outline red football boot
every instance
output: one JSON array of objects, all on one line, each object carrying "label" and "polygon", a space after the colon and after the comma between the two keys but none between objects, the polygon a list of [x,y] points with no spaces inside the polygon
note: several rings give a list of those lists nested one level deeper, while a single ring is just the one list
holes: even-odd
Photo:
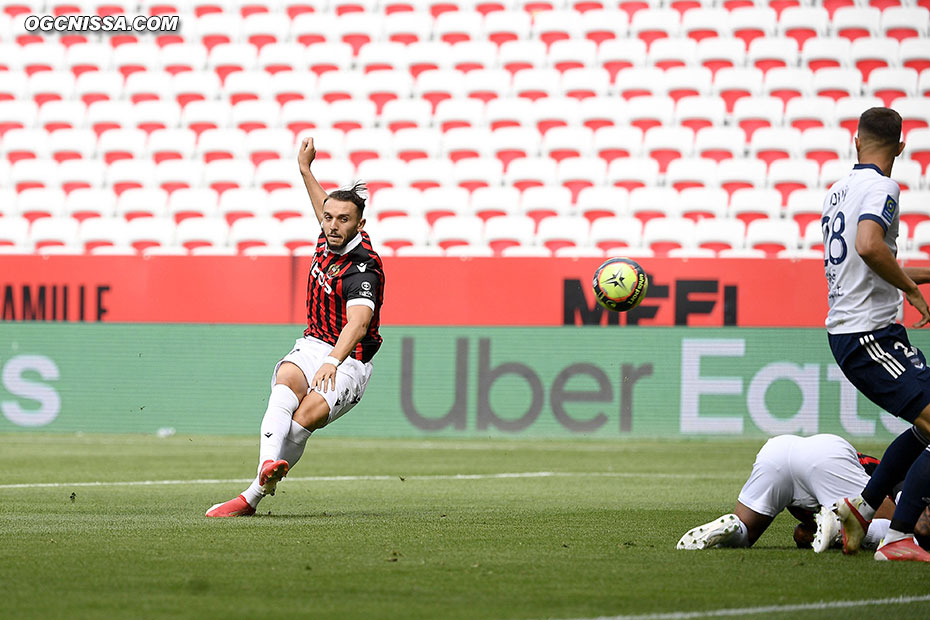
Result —
[{"label": "red football boot", "polygon": [[217,504],[211,507],[206,513],[206,517],[227,517],[250,516],[255,513],[255,508],[249,505],[243,496],[240,495],[235,498],[222,503]]}]

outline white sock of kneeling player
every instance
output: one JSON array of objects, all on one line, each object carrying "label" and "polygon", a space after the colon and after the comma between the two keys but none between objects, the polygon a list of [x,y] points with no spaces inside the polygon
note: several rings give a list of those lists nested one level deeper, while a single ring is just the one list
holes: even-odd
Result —
[{"label": "white sock of kneeling player", "polygon": [[886,535],[890,526],[890,520],[886,519],[873,519],[870,524],[865,537],[861,544],[862,548],[872,550],[877,549],[882,540]]},{"label": "white sock of kneeling player", "polygon": [[259,473],[263,463],[269,460],[277,460],[282,458],[285,440],[290,430],[293,415],[299,405],[299,400],[290,388],[282,384],[277,384],[272,389],[267,408],[261,424],[259,464],[258,463]]},{"label": "white sock of kneeling player", "polygon": [[746,525],[737,517],[738,529],[729,536],[721,545],[727,547],[747,547],[749,543],[748,538],[748,531]]},{"label": "white sock of kneeling player", "polygon": [[281,458],[288,462],[289,468],[293,468],[301,457],[305,449],[306,444],[312,433],[312,431],[304,427],[295,421],[291,420],[290,428],[284,442]]}]

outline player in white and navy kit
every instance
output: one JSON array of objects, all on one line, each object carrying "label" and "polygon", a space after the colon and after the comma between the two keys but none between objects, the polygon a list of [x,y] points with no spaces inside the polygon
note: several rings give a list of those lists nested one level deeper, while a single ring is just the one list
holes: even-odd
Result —
[{"label": "player in white and navy kit", "polygon": [[[782,435],[769,439],[758,452],[750,475],[740,491],[735,511],[689,531],[679,541],[677,549],[704,549],[717,546],[738,547],[751,547],[782,510],[788,509],[801,522],[795,530],[795,539],[799,546],[814,546],[815,551],[824,551],[832,542],[834,534],[827,532],[819,540],[814,533],[819,524],[815,519],[822,507],[829,506],[864,487],[869,479],[869,471],[877,462],[874,458],[858,453],[846,440],[832,434],[821,434],[808,437]],[[864,544],[875,548],[888,524],[887,520],[876,519]]]},{"label": "player in white and navy kit", "polygon": [[923,497],[930,496],[930,452],[926,451],[930,434],[930,372],[922,352],[910,344],[905,328],[895,322],[901,303],[901,293],[922,315],[915,328],[930,322],[930,311],[917,285],[930,282],[930,270],[923,268],[903,268],[896,262],[896,242],[899,220],[899,187],[890,177],[895,157],[903,151],[900,114],[888,108],[871,108],[861,115],[855,141],[859,162],[849,174],[830,187],[824,200],[822,218],[829,310],[826,322],[830,347],[838,364],[853,386],[889,413],[915,424],[890,444],[874,474],[858,497],[844,499],[836,508],[843,525],[844,552],[853,554],[858,548],[875,511],[897,482],[906,480],[887,535],[874,557],[880,560],[912,560],[930,562],[930,556],[913,541],[913,528],[924,507]]},{"label": "player in white and navy kit", "polygon": [[301,457],[312,432],[332,422],[353,408],[363,396],[372,371],[371,359],[379,349],[382,341],[379,330],[384,288],[383,264],[365,231],[363,184],[326,194],[309,169],[316,153],[311,138],[302,142],[298,158],[299,167],[321,228],[308,279],[307,300],[307,328],[289,353],[274,368],[268,405],[261,424],[258,474],[249,487],[234,499],[212,506],[205,514],[210,518],[254,515],[256,505],[266,495],[273,495],[277,484]]}]

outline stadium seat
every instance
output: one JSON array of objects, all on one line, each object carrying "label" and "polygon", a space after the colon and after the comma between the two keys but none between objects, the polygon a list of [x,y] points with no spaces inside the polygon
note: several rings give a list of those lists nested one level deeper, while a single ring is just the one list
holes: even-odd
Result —
[{"label": "stadium seat", "polygon": [[[407,164],[402,161],[384,158],[384,159],[362,161],[356,170],[359,178],[365,179],[369,194],[373,199],[381,189],[388,187],[402,187],[408,184]],[[293,178],[293,165],[287,166],[290,171],[288,178]],[[282,176],[288,174],[282,166],[281,171]],[[416,165],[413,161],[410,166]]]},{"label": "stadium seat", "polygon": [[843,160],[832,160],[825,162],[820,171],[820,186],[826,188],[847,175],[852,169],[856,161],[851,159]]},{"label": "stadium seat", "polygon": [[[510,248],[532,247],[535,236],[535,223],[531,218],[521,215],[503,215],[489,218],[484,225],[484,240],[496,255],[501,255]],[[552,255],[547,248],[546,255]]]},{"label": "stadium seat", "polygon": [[666,95],[664,71],[655,67],[632,67],[620,70],[616,78],[616,87],[619,95],[628,100],[643,96],[662,96]]},{"label": "stadium seat", "polygon": [[543,137],[540,147],[541,154],[559,162],[568,158],[589,156],[593,154],[594,132],[585,127],[555,127],[547,132]]},{"label": "stadium seat", "polygon": [[[533,15],[531,30],[531,37],[542,42],[550,53],[558,44],[573,43],[580,44],[578,48],[590,49],[590,59],[592,63],[583,62],[581,66],[586,66],[593,63],[594,55],[596,48],[596,42],[583,38],[583,22],[581,14],[576,11],[559,9],[539,12]],[[554,61],[553,66],[561,71]]]},{"label": "stadium seat", "polygon": [[836,159],[845,159],[851,156],[852,144],[847,131],[839,127],[824,128],[813,128],[803,133],[800,139],[800,155],[816,162],[822,167],[825,161]]},{"label": "stadium seat", "polygon": [[714,92],[723,99],[726,104],[728,113],[733,113],[737,102],[748,97],[754,97],[761,93],[763,81],[763,75],[760,70],[753,68],[721,68],[716,72],[714,82]]},{"label": "stadium seat", "polygon": [[826,36],[830,25],[830,17],[827,9],[820,6],[802,6],[787,8],[781,13],[778,23],[778,34],[794,39],[797,43],[799,51],[803,49],[806,42],[812,39]]},{"label": "stadium seat", "polygon": [[626,112],[629,124],[640,129],[645,132],[654,127],[667,125],[671,125],[674,117],[674,103],[671,98],[663,96],[645,96],[636,97],[628,102]]},{"label": "stadium seat", "polygon": [[848,68],[852,66],[851,62],[852,45],[847,39],[826,37],[809,38],[804,44],[800,58],[800,66],[815,72],[828,68]]},{"label": "stadium seat", "polygon": [[515,96],[528,99],[534,101],[559,94],[561,83],[559,71],[552,69],[545,69],[530,68],[519,71],[513,76],[512,91]]},{"label": "stadium seat", "polygon": [[526,157],[511,161],[504,177],[506,184],[513,186],[522,192],[530,187],[545,186],[551,184],[556,177],[557,171],[557,164],[547,157]]},{"label": "stadium seat", "polygon": [[744,45],[744,49],[749,50],[755,40],[762,38],[775,36],[777,26],[778,14],[770,8],[763,6],[748,6],[734,9],[730,11],[729,20],[729,26],[733,37],[740,39]]},{"label": "stadium seat", "polygon": [[850,59],[851,65],[859,70],[862,75],[862,81],[868,82],[871,74],[875,69],[891,67],[898,64],[899,44],[891,39],[881,39],[863,38],[852,42]]},{"label": "stadium seat", "polygon": [[659,163],[650,157],[632,157],[628,158],[618,158],[611,161],[608,167],[607,178],[608,186],[621,187],[630,191],[640,187],[654,186],[658,184],[659,170]]},{"label": "stadium seat", "polygon": [[726,190],[731,197],[738,189],[755,188],[761,188],[765,186],[767,168],[765,162],[756,159],[748,158],[746,159],[727,159],[720,162],[717,167],[717,180],[720,187]]},{"label": "stadium seat", "polygon": [[77,234],[77,244],[84,249],[85,253],[91,253],[98,248],[107,246],[114,247],[126,246],[128,242],[128,224],[124,219],[96,217],[81,221]]},{"label": "stadium seat", "polygon": [[881,16],[880,31],[883,36],[901,42],[908,39],[918,39],[930,35],[930,19],[928,19],[928,9],[921,7],[894,6],[883,10]]},{"label": "stadium seat", "polygon": [[693,150],[694,132],[687,127],[675,126],[656,126],[645,131],[643,141],[643,150],[645,154],[658,162],[660,174],[664,174],[668,168],[670,162],[678,158],[690,156]]},{"label": "stadium seat", "polygon": [[461,90],[461,96],[478,100],[483,103],[496,99],[510,96],[512,92],[511,83],[511,76],[505,69],[474,69],[457,79],[458,86],[446,85],[442,90],[434,89],[430,98],[434,103],[438,97],[445,98],[446,93],[451,96],[457,90]]},{"label": "stadium seat", "polygon": [[116,198],[112,192],[106,189],[96,188],[83,188],[73,190],[64,199],[62,214],[80,221],[90,218],[108,218],[115,217],[116,211]]},{"label": "stadium seat", "polygon": [[284,227],[279,220],[271,217],[244,217],[234,221],[229,227],[228,244],[240,254],[244,253],[248,249],[261,247],[274,248],[281,246],[281,229]]},{"label": "stadium seat", "polygon": [[806,231],[808,224],[812,222],[820,222],[822,214],[824,195],[824,191],[817,189],[802,190],[794,191],[789,198],[785,211],[785,217],[794,221],[798,224],[799,230]]},{"label": "stadium seat", "polygon": [[7,131],[3,136],[3,140],[0,144],[0,152],[7,161],[12,164],[24,159],[51,159],[51,151],[48,144],[50,135],[43,129],[25,129],[15,128]]},{"label": "stadium seat", "polygon": [[86,106],[82,102],[73,100],[58,101],[54,100],[44,104],[39,108],[35,126],[40,127],[51,133],[60,129],[73,129],[83,126],[86,113]]},{"label": "stadium seat", "polygon": [[875,37],[879,34],[878,30],[881,12],[877,9],[869,7],[860,7],[843,7],[836,10],[832,17],[834,31],[836,35],[853,41],[866,37]]},{"label": "stadium seat", "polygon": [[680,67],[691,67],[697,65],[697,42],[689,38],[662,38],[657,40],[650,46],[647,58],[648,65],[664,70]]},{"label": "stadium seat", "polygon": [[405,188],[384,188],[378,194],[376,201],[370,201],[366,210],[366,218],[380,221],[391,217],[424,215],[425,205],[422,192],[414,188],[407,187]]},{"label": "stadium seat", "polygon": [[690,219],[670,217],[672,218],[654,218],[644,224],[642,235],[642,245],[646,248],[652,250],[657,257],[666,257],[669,251],[676,248],[689,248],[694,246],[694,233],[695,223]]},{"label": "stadium seat", "polygon": [[719,218],[726,217],[729,200],[729,196],[726,191],[718,187],[688,187],[679,192],[678,203],[678,214],[683,217],[697,221],[710,218]]},{"label": "stadium seat", "polygon": [[378,223],[378,236],[380,245],[387,247],[396,252],[400,248],[407,246],[426,246],[429,235],[429,227],[425,219],[418,217],[408,217],[402,216],[387,219]]},{"label": "stadium seat", "polygon": [[918,128],[912,130],[908,135],[906,152],[910,159],[919,163],[922,173],[926,176],[930,162],[930,128]]},{"label": "stadium seat", "polygon": [[58,181],[61,188],[67,193],[80,188],[93,188],[102,187],[106,168],[104,164],[98,160],[88,159],[70,159],[62,162],[58,168]]},{"label": "stadium seat", "polygon": [[543,136],[549,131],[554,128],[576,125],[581,116],[581,104],[575,99],[567,97],[553,96],[534,101],[529,109],[529,123]]},{"label": "stadium seat", "polygon": [[[930,69],[930,41],[926,38],[921,38],[917,39],[907,39],[901,42],[899,52],[900,62],[903,67],[914,69],[922,74],[925,70]],[[921,91],[922,96],[927,94],[923,91]]]},{"label": "stadium seat", "polygon": [[[596,132],[604,128],[626,125],[626,108],[621,99],[608,97],[590,97],[579,101],[577,112],[579,124]],[[642,132],[637,127],[637,131]]]},{"label": "stadium seat", "polygon": [[518,159],[537,156],[539,152],[539,146],[540,140],[538,132],[533,128],[517,126],[509,126],[497,130],[487,135],[490,154],[500,160],[505,174],[511,161]]},{"label": "stadium seat", "polygon": [[431,226],[437,220],[448,216],[467,215],[476,215],[470,207],[469,202],[470,194],[465,188],[450,186],[432,186],[422,191],[422,210],[421,214]]},{"label": "stadium seat", "polygon": [[910,68],[890,68],[886,67],[876,69],[871,72],[865,89],[867,94],[880,98],[886,107],[891,107],[894,100],[902,97],[917,96],[918,73]]},{"label": "stadium seat", "polygon": [[[701,40],[698,44],[696,52],[697,64],[710,70],[714,78],[721,69],[731,69],[744,64],[745,52],[745,46],[740,39],[729,37],[715,37]],[[756,70],[761,77],[761,71]]]},{"label": "stadium seat", "polygon": [[123,89],[124,78],[120,73],[108,71],[90,71],[82,74],[75,80],[75,96],[87,105],[102,100],[114,100],[120,97]]},{"label": "stadium seat", "polygon": [[717,162],[711,159],[695,158],[682,158],[671,161],[666,172],[666,184],[680,192],[689,188],[708,187],[716,187],[716,178]]},{"label": "stadium seat", "polygon": [[282,188],[269,192],[267,206],[267,210],[270,215],[282,221],[298,217],[311,216],[313,213],[313,207],[304,188]]},{"label": "stadium seat", "polygon": [[[420,98],[430,105],[430,114],[435,111],[437,105],[444,100],[464,97],[466,93],[465,84],[469,76],[482,70],[470,72],[463,77],[461,73],[452,69],[438,69],[434,70],[426,70],[419,73],[413,90],[414,96]],[[495,87],[491,92],[493,96],[499,96]],[[503,88],[509,87],[509,77],[507,83]]]},{"label": "stadium seat", "polygon": [[66,217],[46,217],[35,220],[31,225],[29,235],[29,243],[37,252],[49,246],[64,246],[64,248],[76,248],[77,254],[82,251],[77,247],[79,223],[74,219]]},{"label": "stadium seat", "polygon": [[590,226],[588,220],[582,217],[572,216],[553,216],[542,219],[539,223],[536,234],[537,244],[554,252],[564,248],[583,246],[587,244]]},{"label": "stadium seat", "polygon": [[744,242],[746,225],[740,219],[722,218],[710,218],[697,221],[694,228],[694,244],[696,248],[711,250],[715,253],[729,249],[740,249],[744,247]]},{"label": "stadium seat", "polygon": [[565,96],[580,100],[590,98],[607,96],[611,92],[610,76],[607,70],[594,66],[582,68],[573,68],[565,70],[561,77],[561,91]]},{"label": "stadium seat", "polygon": [[582,189],[578,195],[576,203],[576,210],[578,214],[586,218],[592,223],[601,218],[623,216],[629,215],[629,193],[625,188],[604,186],[596,186]]},{"label": "stadium seat", "polygon": [[796,97],[787,102],[785,112],[785,125],[803,132],[812,128],[826,127],[834,125],[836,104],[833,99],[826,97]]},{"label": "stadium seat", "polygon": [[632,217],[603,217],[592,222],[589,234],[590,244],[609,253],[624,251],[629,248],[639,248],[642,244],[642,233],[643,225],[641,221]]},{"label": "stadium seat", "polygon": [[797,224],[794,220],[776,219],[756,219],[747,225],[745,242],[747,249],[756,249],[764,251],[767,257],[775,257],[780,251],[800,248],[800,232]]},{"label": "stadium seat", "polygon": [[923,97],[903,97],[894,100],[892,103],[893,108],[901,115],[903,121],[902,126],[902,133],[905,141],[911,131],[918,128],[925,128],[930,126],[930,107],[927,106],[927,99]]},{"label": "stadium seat", "polygon": [[616,83],[616,77],[621,70],[638,67],[644,67],[646,63],[647,48],[645,43],[638,39],[627,39],[620,38],[604,40],[599,46],[597,58],[598,66],[608,71],[612,83]]},{"label": "stadium seat", "polygon": [[[147,215],[157,217],[168,215],[174,222],[179,223],[185,219],[192,217],[215,217],[219,215],[218,205],[219,195],[214,189],[199,187],[197,188],[180,189],[172,193],[167,200],[167,213],[163,209],[146,212],[135,212],[135,216]],[[126,214],[127,219],[132,219]]]},{"label": "stadium seat", "polygon": [[[232,188],[222,193],[219,197],[216,214],[223,218],[230,227],[242,218],[266,218],[270,215],[268,205],[268,192],[260,188]],[[204,215],[208,217],[213,214],[208,213]]]},{"label": "stadium seat", "polygon": [[196,248],[209,247],[223,247],[227,245],[228,233],[228,226],[224,220],[215,218],[202,217],[198,218],[187,218],[176,225],[175,238],[177,244],[190,251]]},{"label": "stadium seat", "polygon": [[675,119],[678,125],[689,129],[696,133],[702,129],[718,127],[723,128],[726,115],[726,106],[723,100],[715,96],[687,96],[678,100],[675,109]]},{"label": "stadium seat", "polygon": [[872,107],[881,106],[883,102],[879,98],[872,96],[867,97],[849,97],[837,99],[834,114],[836,124],[849,132],[850,136],[854,136],[857,131],[859,118],[864,111]]},{"label": "stadium seat", "polygon": [[138,218],[157,217],[163,217],[168,214],[167,207],[168,193],[160,188],[130,188],[121,193],[118,197],[116,204],[116,215],[128,221]]},{"label": "stadium seat", "polygon": [[577,199],[579,192],[586,188],[604,185],[606,179],[607,163],[598,157],[576,157],[564,159],[559,163],[556,178],[559,184],[570,191],[570,202],[574,203]]},{"label": "stadium seat", "polygon": [[482,244],[484,222],[476,216],[462,215],[441,217],[433,223],[429,239],[433,245],[442,248],[444,251],[452,247],[464,245],[469,246]]},{"label": "stadium seat", "polygon": [[490,100],[485,108],[484,116],[488,126],[493,132],[503,128],[524,126],[530,118],[532,109],[532,102],[523,98],[509,97]]},{"label": "stadium seat", "polygon": [[453,166],[453,162],[440,159],[416,159],[409,162],[406,167],[407,181],[411,187],[424,191],[441,187],[448,181],[452,174]]},{"label": "stadium seat", "polygon": [[675,218],[679,217],[679,192],[671,187],[662,187],[652,186],[639,188],[630,191],[629,200],[629,214],[645,224],[653,219],[670,217]]},{"label": "stadium seat", "polygon": [[782,159],[773,162],[769,168],[768,177],[770,186],[782,193],[782,204],[785,205],[791,193],[798,189],[808,189],[817,187],[819,176],[819,167],[816,162],[809,160]]},{"label": "stadium seat", "polygon": [[453,45],[450,54],[450,61],[453,68],[464,73],[468,73],[477,69],[488,69],[496,66],[497,48],[495,44],[486,40],[477,40],[473,41],[466,41]]},{"label": "stadium seat", "polygon": [[643,132],[639,128],[627,126],[605,126],[594,132],[593,141],[593,150],[595,154],[603,159],[609,164],[614,160],[619,158],[638,157],[642,154]]},{"label": "stadium seat", "polygon": [[903,190],[900,195],[900,221],[906,223],[909,230],[913,233],[917,225],[923,222],[930,220],[930,190]]},{"label": "stadium seat", "polygon": [[652,43],[658,39],[664,38],[677,37],[680,31],[680,14],[673,9],[661,8],[653,8],[635,12],[630,18],[630,35],[643,41],[648,49]]},{"label": "stadium seat", "polygon": [[449,99],[438,102],[433,119],[434,125],[438,127],[444,132],[454,128],[469,127],[477,127],[483,124],[485,113],[485,105],[477,99]]},{"label": "stadium seat", "polygon": [[750,43],[747,56],[747,66],[755,67],[765,73],[774,68],[781,67],[797,67],[799,57],[798,48],[795,40],[785,37],[761,37],[755,39]]},{"label": "stadium seat", "polygon": [[63,204],[65,200],[65,194],[63,190],[57,188],[41,187],[33,187],[19,192],[16,209],[17,214],[32,223],[43,218],[63,216]]},{"label": "stadium seat", "polygon": [[917,189],[922,186],[921,177],[921,167],[919,163],[908,159],[902,159],[895,162],[891,178],[897,182],[902,190]]},{"label": "stadium seat", "polygon": [[29,236],[29,228],[30,224],[27,219],[13,215],[6,215],[0,218],[0,248],[6,248],[8,247],[19,248],[24,252],[32,253],[32,247]]},{"label": "stadium seat", "polygon": [[732,114],[734,124],[742,129],[746,135],[747,142],[751,141],[755,131],[761,128],[780,125],[784,115],[784,104],[780,98],[767,96],[743,97],[735,102]]},{"label": "stadium seat", "polygon": [[793,67],[776,67],[769,70],[765,75],[762,94],[779,98],[783,101],[786,106],[794,99],[809,96],[812,91],[812,73],[809,69]]},{"label": "stadium seat", "polygon": [[357,168],[362,162],[371,159],[376,159],[389,156],[391,151],[392,136],[388,129],[376,128],[352,129],[345,134],[345,147],[346,155],[351,163]]},{"label": "stadium seat", "polygon": [[694,154],[700,157],[714,160],[718,162],[733,158],[742,158],[745,152],[745,134],[740,128],[721,126],[722,124],[699,129],[695,135]]}]

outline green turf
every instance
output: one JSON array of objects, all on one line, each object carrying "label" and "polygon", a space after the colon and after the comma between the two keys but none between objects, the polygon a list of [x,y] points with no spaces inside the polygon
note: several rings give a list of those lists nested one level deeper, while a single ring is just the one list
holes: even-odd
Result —
[{"label": "green turf", "polygon": [[[752,550],[675,551],[675,543],[685,530],[730,510],[761,441],[626,441],[620,442],[520,441],[393,441],[313,438],[304,458],[254,518],[204,519],[206,508],[243,490],[243,482],[134,486],[65,486],[50,488],[0,488],[0,618],[226,617],[403,618],[567,618],[709,610],[926,595],[930,574],[926,565],[876,563],[868,553],[849,558],[833,551],[819,556],[793,547],[791,517],[783,513]],[[253,438],[24,435],[0,435],[1,484],[155,480],[242,479],[254,470],[258,442]],[[930,616],[930,602],[767,614],[766,619],[880,616],[923,618]],[[429,479],[422,476],[542,471],[610,474],[597,476],[477,479]],[[388,476],[377,480],[299,480],[309,476]],[[880,454],[881,445],[856,446]]]}]

